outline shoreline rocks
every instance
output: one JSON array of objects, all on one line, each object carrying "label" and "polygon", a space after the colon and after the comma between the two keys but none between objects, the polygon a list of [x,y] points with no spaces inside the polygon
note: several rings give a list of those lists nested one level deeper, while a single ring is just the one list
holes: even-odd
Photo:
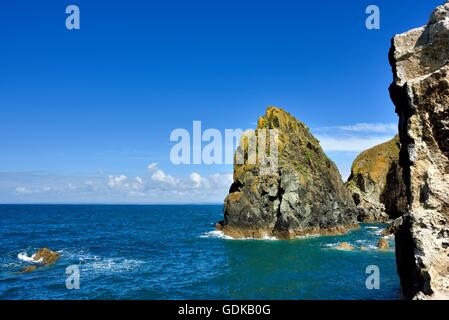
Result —
[{"label": "shoreline rocks", "polygon": [[267,174],[261,174],[262,164],[258,162],[254,164],[234,162],[234,181],[225,200],[224,211],[224,221],[219,226],[225,234],[234,238],[254,238],[275,237],[279,239],[291,239],[298,236],[317,234],[343,234],[352,229],[358,227],[355,205],[344,185],[336,166],[324,153],[317,140],[305,125],[283,110],[275,107],[269,107],[264,116],[259,119],[256,130],[243,137],[236,154],[243,154],[248,159],[247,137],[252,135],[257,137],[269,130],[277,130],[277,163],[276,170]]},{"label": "shoreline rocks", "polygon": [[403,217],[403,222],[395,233],[397,265],[404,297],[410,299],[436,299],[449,296],[449,135],[449,1],[433,12],[427,25],[395,36],[392,41],[390,57],[394,80],[390,88],[390,94],[399,117],[399,130],[401,146],[400,158],[407,195],[407,213]]}]

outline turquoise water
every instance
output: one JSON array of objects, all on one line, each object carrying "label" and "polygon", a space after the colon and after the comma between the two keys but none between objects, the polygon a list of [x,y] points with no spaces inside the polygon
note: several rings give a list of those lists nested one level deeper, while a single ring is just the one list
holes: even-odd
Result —
[{"label": "turquoise water", "polygon": [[[383,225],[362,225],[361,229],[339,237],[318,237],[289,241],[261,240],[229,240],[213,230],[213,224],[222,218],[222,206],[216,205],[155,206],[29,205],[0,205],[0,299],[399,299],[399,280],[396,273],[394,251],[382,252],[374,249]],[[16,257],[25,251],[29,256],[39,247],[48,247],[61,253],[61,259],[54,265],[26,274],[16,273],[27,264]],[[70,290],[66,289],[66,267],[74,264],[80,267],[80,290]],[[365,272],[367,265],[377,265],[380,270],[380,290],[368,290],[364,283],[368,276]],[[336,251],[335,246],[342,242],[348,242],[356,247],[365,246],[372,249],[367,251]]]}]

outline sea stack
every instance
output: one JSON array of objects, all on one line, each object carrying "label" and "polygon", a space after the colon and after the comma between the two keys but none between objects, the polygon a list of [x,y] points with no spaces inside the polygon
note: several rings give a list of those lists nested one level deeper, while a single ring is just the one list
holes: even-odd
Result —
[{"label": "sea stack", "polygon": [[407,195],[408,212],[403,218],[403,222],[396,234],[396,253],[398,269],[405,298],[428,299],[449,298],[449,81],[449,1],[435,10],[426,26],[393,37],[390,58],[394,76],[394,80],[390,88],[390,93],[399,117],[399,129],[401,146],[400,161],[403,168]]},{"label": "sea stack", "polygon": [[[225,234],[234,238],[254,238],[275,237],[281,239],[291,239],[295,237],[314,234],[342,234],[351,229],[358,227],[356,209],[352,199],[345,187],[341,177],[334,163],[325,155],[318,141],[304,124],[282,109],[274,107],[268,107],[265,115],[259,118],[257,129],[252,133],[258,136],[262,132],[273,130],[279,133],[276,139],[277,147],[277,159],[276,170],[268,174],[262,174],[261,164],[234,163],[234,181],[225,200],[224,211],[224,220],[221,224],[221,228]],[[245,153],[246,140],[243,137],[236,154],[243,151]]]},{"label": "sea stack", "polygon": [[370,223],[377,222],[383,222],[400,217],[406,211],[406,196],[405,187],[402,177],[402,169],[399,164],[399,156],[400,148],[399,135],[391,140],[367,150],[361,153],[352,164],[351,173],[346,185],[354,200],[359,212],[358,221]]}]

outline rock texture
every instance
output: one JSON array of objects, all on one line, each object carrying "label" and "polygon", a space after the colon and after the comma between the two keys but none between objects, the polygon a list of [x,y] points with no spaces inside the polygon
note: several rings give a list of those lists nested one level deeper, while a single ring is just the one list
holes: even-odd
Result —
[{"label": "rock texture", "polygon": [[400,148],[399,137],[397,136],[391,140],[361,153],[354,162],[351,169],[351,174],[346,184],[346,186],[351,194],[359,211],[358,219],[362,222],[380,222],[397,218],[405,212],[406,206],[406,196],[405,187],[402,177],[402,170],[399,164],[399,154]]},{"label": "rock texture", "polygon": [[52,264],[56,262],[59,258],[60,257],[59,253],[53,251],[47,248],[41,248],[33,255],[33,259],[37,262],[38,261],[42,261],[37,265],[31,265],[26,267],[19,272],[25,273],[34,271],[39,268],[43,266],[47,266]]},{"label": "rock texture", "polygon": [[338,250],[343,250],[352,251],[356,249],[353,246],[346,242],[342,242],[344,243],[340,243],[336,248]]},{"label": "rock texture", "polygon": [[389,244],[387,240],[383,238],[380,238],[378,242],[378,246],[379,250],[387,250],[389,248]]},{"label": "rock texture", "polygon": [[408,31],[393,38],[390,59],[394,75],[394,81],[390,88],[390,93],[400,119],[399,129],[402,146],[400,156],[407,191],[408,213],[403,216],[403,222],[396,234],[396,251],[398,270],[405,297],[421,299],[432,298],[449,298],[449,1],[435,10],[426,26]]},{"label": "rock texture", "polygon": [[[276,172],[269,175],[260,175],[260,165],[240,164],[234,163],[234,181],[225,200],[224,213],[224,221],[219,225],[225,234],[235,238],[262,238],[267,236],[287,239],[310,234],[341,234],[352,228],[359,227],[356,223],[356,208],[342,181],[341,177],[334,163],[324,154],[317,139],[315,139],[305,125],[283,110],[275,107],[269,107],[265,115],[259,119],[255,135],[259,133],[261,129],[277,129],[279,133],[278,138],[278,163]],[[245,145],[243,140],[237,152],[241,152]]]}]

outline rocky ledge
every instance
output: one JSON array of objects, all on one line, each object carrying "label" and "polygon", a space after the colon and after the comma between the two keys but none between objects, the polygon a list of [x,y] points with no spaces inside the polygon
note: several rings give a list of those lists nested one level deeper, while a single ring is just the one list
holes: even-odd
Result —
[{"label": "rocky ledge", "polygon": [[41,267],[46,266],[52,265],[53,264],[58,260],[60,256],[59,253],[53,251],[47,248],[40,248],[36,253],[32,255],[33,264],[28,266],[24,268],[19,272],[24,273],[26,273],[34,271]]},{"label": "rocky ledge", "polygon": [[[261,174],[261,163],[251,164],[246,163],[242,164],[234,163],[234,181],[225,200],[224,211],[224,220],[217,225],[225,234],[234,238],[254,238],[275,237],[281,239],[289,239],[299,236],[314,234],[342,234],[351,229],[358,227],[356,210],[353,200],[343,184],[341,177],[335,165],[324,153],[317,139],[313,137],[309,130],[305,125],[283,110],[275,107],[269,107],[264,116],[259,119],[255,135],[259,135],[262,129],[277,129],[278,161],[276,171],[269,174]],[[246,139],[243,138],[237,151],[246,153],[245,143]]]},{"label": "rocky ledge", "polygon": [[353,198],[359,212],[358,221],[369,223],[376,222],[382,222],[399,217],[406,211],[406,196],[405,187],[402,177],[402,169],[399,164],[399,154],[400,148],[399,135],[389,141],[374,147],[361,153],[355,160],[352,165],[351,174],[348,180],[345,184]]},{"label": "rocky ledge", "polygon": [[405,298],[428,299],[449,298],[449,115],[449,1],[435,10],[426,26],[393,37],[390,58],[394,76],[394,81],[389,90],[399,116],[399,129],[401,146],[400,161],[403,168],[407,195],[408,212],[403,217],[402,222],[395,234],[397,265]]}]

